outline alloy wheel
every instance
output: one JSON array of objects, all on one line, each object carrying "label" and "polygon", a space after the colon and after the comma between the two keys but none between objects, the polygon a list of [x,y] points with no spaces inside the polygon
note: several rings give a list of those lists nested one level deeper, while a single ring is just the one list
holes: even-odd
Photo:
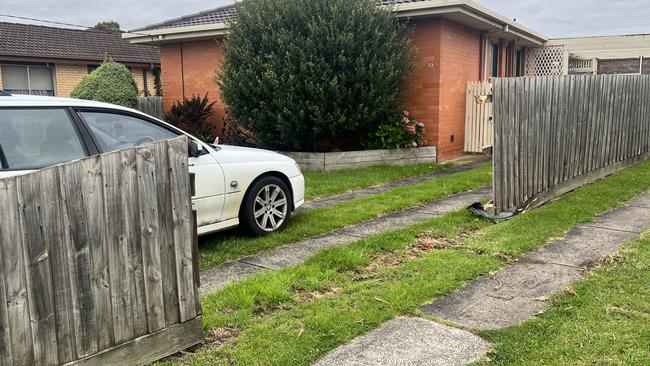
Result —
[{"label": "alloy wheel", "polygon": [[259,228],[267,232],[272,232],[281,227],[287,215],[288,209],[288,201],[285,192],[278,186],[274,184],[270,184],[265,186],[257,193],[253,207],[253,212],[255,220]]}]

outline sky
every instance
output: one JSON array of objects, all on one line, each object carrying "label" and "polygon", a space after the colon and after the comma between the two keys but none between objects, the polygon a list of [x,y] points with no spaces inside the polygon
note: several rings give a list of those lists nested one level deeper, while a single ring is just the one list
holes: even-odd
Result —
[{"label": "sky", "polygon": [[[650,33],[650,0],[477,0],[480,4],[518,21],[534,30],[553,38],[561,37],[601,35]],[[0,14],[14,15],[91,26],[101,20],[117,20],[124,29],[131,29],[188,14],[213,8],[234,2],[231,0],[109,0],[103,1],[87,0],[0,0]],[[0,16],[0,21],[16,22],[18,20]]]}]

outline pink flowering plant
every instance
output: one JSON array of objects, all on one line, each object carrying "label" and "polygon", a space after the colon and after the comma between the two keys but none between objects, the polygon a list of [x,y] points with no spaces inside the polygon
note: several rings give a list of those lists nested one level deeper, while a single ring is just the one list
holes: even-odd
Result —
[{"label": "pink flowering plant", "polygon": [[426,141],[424,138],[425,128],[424,124],[412,118],[408,111],[404,111],[400,118],[392,122],[382,124],[366,138],[363,144],[366,149],[384,149],[407,148],[420,147],[426,145]]}]

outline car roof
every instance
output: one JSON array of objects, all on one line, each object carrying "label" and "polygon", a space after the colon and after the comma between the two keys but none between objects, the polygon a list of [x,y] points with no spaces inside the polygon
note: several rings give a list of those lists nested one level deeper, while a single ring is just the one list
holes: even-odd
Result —
[{"label": "car roof", "polygon": [[0,107],[82,107],[103,108],[107,108],[141,113],[141,112],[128,108],[108,103],[70,98],[57,97],[11,94],[8,95],[0,94]]}]

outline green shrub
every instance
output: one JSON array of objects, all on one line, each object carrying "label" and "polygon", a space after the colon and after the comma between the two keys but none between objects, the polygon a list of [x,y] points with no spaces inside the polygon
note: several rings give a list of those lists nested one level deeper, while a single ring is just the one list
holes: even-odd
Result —
[{"label": "green shrub", "polygon": [[366,149],[386,149],[409,148],[424,146],[427,142],[424,139],[425,126],[411,117],[409,112],[404,111],[402,116],[393,120],[392,122],[381,124],[376,131],[372,133],[364,140],[363,145]]},{"label": "green shrub", "polygon": [[119,63],[111,61],[107,61],[91,73],[84,76],[80,82],[74,89],[70,96],[75,98],[91,100],[110,103],[133,108],[137,105],[137,99],[139,95],[136,83],[131,72],[123,65]]},{"label": "green shrub", "polygon": [[241,124],[254,132],[264,147],[278,149],[314,151],[325,142],[356,139],[358,146],[361,138],[376,131],[382,123],[391,120],[400,113],[400,98],[402,90],[413,69],[413,48],[405,28],[393,16],[390,10],[377,6],[374,0],[250,0],[242,3],[225,44],[225,55],[223,68],[216,78],[229,113]]},{"label": "green shrub", "polygon": [[207,92],[203,98],[195,94],[189,99],[186,98],[182,101],[177,101],[164,116],[165,120],[169,123],[191,134],[205,142],[210,143],[214,141],[215,135],[215,126],[208,122],[207,119],[214,114],[214,106],[215,102],[210,103]]}]

